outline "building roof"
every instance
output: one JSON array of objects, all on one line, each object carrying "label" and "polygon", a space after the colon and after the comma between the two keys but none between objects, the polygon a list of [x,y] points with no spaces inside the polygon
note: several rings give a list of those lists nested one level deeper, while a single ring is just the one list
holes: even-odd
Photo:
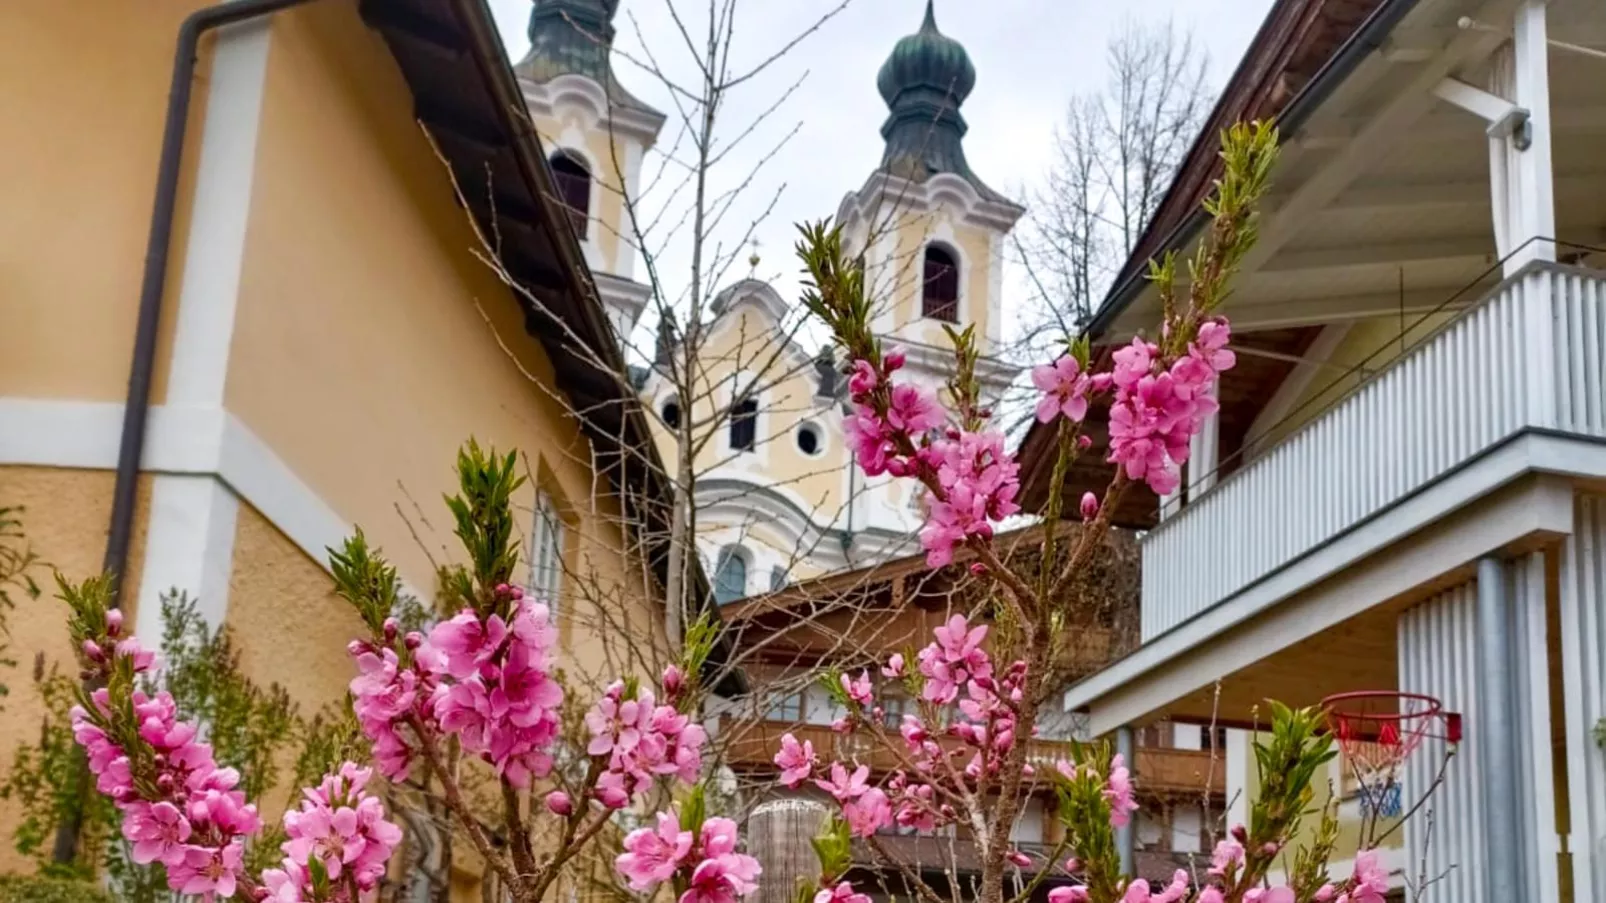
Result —
[{"label": "building roof", "polygon": [[[495,25],[482,0],[363,0],[359,7],[364,21],[382,35],[413,95],[415,112],[440,149],[481,231],[500,237],[502,264],[528,295],[510,290],[509,299],[522,307],[526,332],[539,341],[552,363],[557,387],[567,397],[595,451],[595,467],[609,479],[629,522],[641,525],[646,557],[661,585],[667,583],[669,522],[674,496],[622,354],[562,202],[554,190],[544,151],[524,109],[524,101]],[[698,598],[712,599],[699,563],[694,555],[689,563]],[[538,9],[553,3],[575,10],[574,0],[543,0]]]},{"label": "building roof", "polygon": [[[1095,340],[1109,331],[1117,315],[1147,288],[1147,261],[1169,250],[1185,248],[1208,221],[1201,204],[1220,176],[1219,134],[1234,122],[1276,117],[1285,141],[1349,71],[1381,42],[1382,36],[1415,5],[1416,0],[1277,0],[1239,65],[1088,329]],[[1264,353],[1239,355],[1238,365],[1223,382],[1223,441],[1243,436],[1270,387],[1279,385],[1314,338],[1314,328],[1267,330],[1234,337],[1235,345]],[[1024,502],[1030,511],[1043,505],[1048,496],[1054,429],[1034,423],[1021,444],[1019,456],[1026,464],[1022,477]],[[1103,490],[1114,471],[1107,463],[1106,409],[1089,414],[1087,429],[1095,444],[1079,461],[1066,483],[1067,496],[1073,499],[1084,490]],[[1156,523],[1158,498],[1144,485],[1130,486],[1115,513],[1115,523],[1140,530]]]},{"label": "building roof", "polygon": [[976,84],[976,70],[963,46],[937,29],[932,0],[928,0],[923,21],[918,31],[899,40],[878,73],[877,87],[891,111],[880,131],[886,143],[881,167],[887,172],[920,183],[934,175],[948,173],[964,178],[986,200],[1013,205],[1012,201],[985,185],[969,167],[961,142],[968,128],[959,109]]},{"label": "building roof", "polygon": [[526,55],[514,67],[517,74],[537,84],[543,84],[567,73],[585,76],[604,88],[610,103],[625,108],[661,116],[659,112],[626,90],[617,80],[611,64],[612,43],[616,33],[612,20],[618,10],[618,0],[535,0],[526,32],[532,45]]}]

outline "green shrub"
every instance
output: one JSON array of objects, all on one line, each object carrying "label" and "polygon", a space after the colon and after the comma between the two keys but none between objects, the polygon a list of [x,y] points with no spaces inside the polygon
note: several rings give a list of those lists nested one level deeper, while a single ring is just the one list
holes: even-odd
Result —
[{"label": "green shrub", "polygon": [[103,888],[95,883],[87,881],[14,874],[0,875],[0,903],[111,903],[111,899]]}]

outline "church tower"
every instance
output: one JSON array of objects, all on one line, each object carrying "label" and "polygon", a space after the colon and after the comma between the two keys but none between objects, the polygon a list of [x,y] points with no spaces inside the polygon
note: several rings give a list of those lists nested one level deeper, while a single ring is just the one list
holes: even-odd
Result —
[{"label": "church tower", "polygon": [[515,67],[533,123],[548,154],[555,189],[571,212],[571,220],[604,303],[621,338],[629,335],[650,296],[650,287],[634,278],[636,261],[635,244],[623,196],[637,197],[643,156],[656,140],[666,118],[618,84],[610,62],[618,0],[535,0],[527,29],[532,48]]},{"label": "church tower", "polygon": [[886,143],[881,164],[858,191],[848,194],[837,211],[851,250],[863,253],[876,304],[875,329],[886,341],[907,349],[910,375],[934,388],[946,381],[953,370],[953,355],[943,328],[974,326],[982,358],[976,369],[985,397],[996,402],[1018,370],[995,358],[1003,336],[1002,273],[1005,240],[1025,209],[984,184],[966,162],[962,141],[968,127],[959,109],[977,82],[975,68],[962,45],[938,31],[932,1],[928,0],[920,29],[898,41],[878,73],[877,86],[890,112],[880,131]]}]

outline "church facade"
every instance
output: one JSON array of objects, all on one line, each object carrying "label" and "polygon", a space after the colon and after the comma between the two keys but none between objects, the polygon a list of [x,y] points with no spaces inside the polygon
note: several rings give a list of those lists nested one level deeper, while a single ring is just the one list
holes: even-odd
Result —
[{"label": "church facade", "polygon": [[[724,287],[706,307],[695,347],[663,341],[638,382],[668,468],[677,470],[680,419],[690,417],[699,447],[693,461],[697,542],[722,603],[834,571],[864,567],[917,550],[924,503],[915,487],[883,477],[867,478],[854,466],[841,426],[846,397],[840,362],[826,349],[806,349],[796,340],[797,304],[764,282],[750,277]],[[983,356],[976,369],[985,395],[996,401],[1017,373],[997,357],[1003,339],[1002,272],[1004,242],[1024,209],[985,184],[965,161],[962,104],[975,86],[976,70],[960,43],[939,32],[930,2],[916,31],[896,42],[875,84],[890,111],[883,125],[884,154],[859,187],[847,192],[834,214],[852,253],[862,255],[876,303],[875,327],[885,340],[906,350],[910,376],[936,389],[952,376],[953,357],[945,329],[973,327]],[[611,51],[618,0],[536,0],[529,24],[530,52],[515,67],[536,129],[616,330],[625,337],[635,330],[651,300],[651,287],[638,280],[629,203],[641,189],[642,160],[657,139],[666,118],[620,86],[612,68]],[[683,363],[693,355],[695,366],[674,369],[697,374],[689,402],[681,397],[665,363]]]}]

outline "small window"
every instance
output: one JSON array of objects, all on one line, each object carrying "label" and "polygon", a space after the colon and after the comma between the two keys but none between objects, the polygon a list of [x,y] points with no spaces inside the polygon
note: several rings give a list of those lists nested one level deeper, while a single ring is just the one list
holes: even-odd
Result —
[{"label": "small window", "polygon": [[552,155],[549,161],[556,195],[568,210],[572,227],[577,237],[584,241],[588,234],[591,187],[591,175],[586,165],[572,152],[561,150]]},{"label": "small window", "polygon": [[677,397],[672,396],[664,401],[660,409],[661,417],[666,426],[672,429],[678,429],[680,425],[680,405]]},{"label": "small window", "polygon": [[781,590],[786,586],[788,582],[786,569],[779,566],[772,568],[770,579],[770,591],[773,592]]},{"label": "small window", "polygon": [[1220,727],[1201,726],[1201,743],[1200,748],[1206,750],[1225,751],[1227,744],[1226,728]]},{"label": "small window", "polygon": [[791,723],[802,722],[804,714],[804,693],[800,691],[783,696],[772,698],[765,715],[766,720]]},{"label": "small window", "polygon": [[881,703],[883,710],[883,724],[890,729],[901,728],[903,717],[906,713],[914,713],[915,707],[910,705],[907,698],[900,696],[889,696],[882,697]]},{"label": "small window", "polygon": [[723,605],[744,598],[747,594],[747,564],[743,552],[737,547],[727,547],[720,551],[716,569],[714,591],[716,603]]},{"label": "small window", "polygon": [[922,311],[923,317],[956,323],[958,317],[958,304],[960,280],[959,268],[953,254],[939,245],[928,245],[924,253]]},{"label": "small window", "polygon": [[796,437],[796,441],[799,451],[806,456],[815,457],[823,451],[823,437],[821,429],[818,425],[812,422],[806,422],[798,426]]},{"label": "small window", "polygon": [[544,491],[539,491],[536,498],[535,515],[532,533],[530,582],[528,589],[531,595],[546,603],[555,614],[558,609],[563,569],[562,556],[565,526],[550,495]]},{"label": "small window", "polygon": [[752,451],[756,444],[756,424],[758,409],[757,399],[748,398],[740,401],[733,407],[730,420],[729,438],[731,449],[738,451]]}]

